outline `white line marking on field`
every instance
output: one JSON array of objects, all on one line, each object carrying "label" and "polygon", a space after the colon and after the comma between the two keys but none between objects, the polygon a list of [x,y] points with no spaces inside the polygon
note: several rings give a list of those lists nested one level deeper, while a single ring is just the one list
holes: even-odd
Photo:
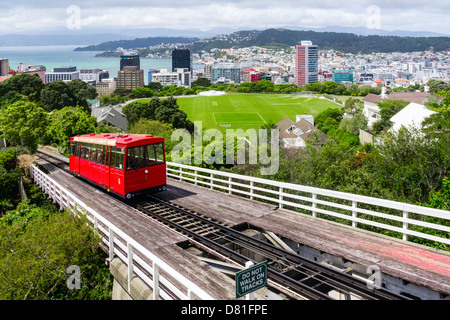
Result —
[{"label": "white line marking on field", "polygon": [[267,123],[262,116],[258,113],[256,113],[264,122],[266,125]]}]

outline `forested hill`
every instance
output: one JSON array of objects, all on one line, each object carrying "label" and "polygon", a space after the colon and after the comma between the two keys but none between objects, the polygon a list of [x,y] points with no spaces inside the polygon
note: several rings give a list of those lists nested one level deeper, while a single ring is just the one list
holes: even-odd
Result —
[{"label": "forested hill", "polygon": [[268,29],[263,31],[239,31],[227,36],[219,36],[212,38],[198,41],[190,45],[191,49],[196,52],[213,48],[249,47],[250,46],[273,46],[280,47],[293,46],[300,43],[303,40],[309,40],[318,45],[320,49],[332,49],[344,52],[352,53],[391,52],[404,52],[423,51],[432,49],[436,51],[450,50],[450,37],[415,37],[383,36],[371,35],[367,36],[357,35],[350,33],[323,32],[307,31],[298,31],[283,29]]},{"label": "forested hill", "polygon": [[131,49],[145,48],[163,43],[183,43],[185,47],[190,47],[193,52],[208,51],[213,48],[218,48],[222,49],[234,47],[266,46],[277,47],[287,47],[299,44],[303,40],[309,40],[318,45],[320,49],[332,49],[343,52],[350,53],[395,52],[408,52],[432,50],[437,51],[450,50],[450,37],[406,37],[396,36],[358,35],[350,33],[326,32],[304,31],[297,31],[285,29],[268,29],[263,31],[257,30],[238,31],[227,35],[220,35],[206,39],[179,37],[157,37],[139,38],[132,40],[111,41],[85,47],[76,48],[75,51],[114,51],[119,47]]},{"label": "forested hill", "polygon": [[133,40],[126,40],[110,41],[98,44],[99,45],[92,45],[84,47],[79,47],[74,50],[77,51],[113,51],[120,47],[127,49],[147,48],[147,47],[156,45],[164,43],[166,44],[173,43],[191,43],[200,39],[198,38],[176,37],[148,37],[146,38],[137,38]]}]

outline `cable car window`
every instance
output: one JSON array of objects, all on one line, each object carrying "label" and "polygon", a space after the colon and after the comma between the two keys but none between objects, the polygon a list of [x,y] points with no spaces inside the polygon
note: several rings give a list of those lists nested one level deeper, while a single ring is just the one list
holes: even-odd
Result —
[{"label": "cable car window", "polygon": [[111,167],[113,167],[120,170],[123,170],[124,166],[124,148],[122,147],[112,147],[111,156]]},{"label": "cable car window", "polygon": [[85,144],[85,158],[86,160],[90,160],[91,158],[91,145],[87,144]]},{"label": "cable car window", "polygon": [[91,144],[91,149],[90,160],[93,162],[97,162],[97,145],[93,144],[92,146]]},{"label": "cable car window", "polygon": [[75,156],[76,156],[76,149],[77,145],[76,142],[72,141],[70,141],[70,155]]},{"label": "cable car window", "polygon": [[137,147],[127,148],[127,170],[137,169],[142,168],[145,166],[145,148],[144,146],[141,146]]},{"label": "cable car window", "polygon": [[150,166],[164,163],[164,155],[163,144],[161,143],[157,143],[159,144],[155,144],[147,145],[146,148],[147,153],[146,158],[146,166]]},{"label": "cable car window", "polygon": [[80,157],[84,159],[85,159],[86,155],[86,150],[85,143],[81,143],[80,153]]},{"label": "cable car window", "polygon": [[104,148],[106,147],[102,145],[96,145],[97,147],[97,157],[96,162],[102,164],[104,163],[105,153]]},{"label": "cable car window", "polygon": [[155,145],[156,153],[156,160],[160,165],[160,163],[164,163],[164,153],[163,144],[161,143],[159,143]]},{"label": "cable car window", "polygon": [[156,157],[154,145],[147,145],[146,148],[146,166],[150,166],[156,164]]}]

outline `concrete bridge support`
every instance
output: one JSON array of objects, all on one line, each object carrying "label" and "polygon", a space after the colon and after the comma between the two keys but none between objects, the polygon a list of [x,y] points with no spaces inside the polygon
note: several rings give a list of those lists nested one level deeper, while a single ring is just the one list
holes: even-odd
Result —
[{"label": "concrete bridge support", "polygon": [[130,285],[130,289],[128,292],[128,269],[126,264],[116,257],[110,263],[110,271],[114,278],[112,297],[112,300],[153,300],[153,293],[152,289],[139,278],[135,276],[131,279]]}]

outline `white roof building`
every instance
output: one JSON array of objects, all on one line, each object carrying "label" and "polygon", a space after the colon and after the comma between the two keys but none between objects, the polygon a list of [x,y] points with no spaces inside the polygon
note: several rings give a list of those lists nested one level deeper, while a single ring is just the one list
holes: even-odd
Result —
[{"label": "white roof building", "polygon": [[390,119],[391,122],[393,122],[393,126],[388,131],[398,131],[403,126],[408,129],[413,128],[422,129],[422,122],[431,115],[437,112],[429,110],[426,106],[412,102],[392,117]]}]

